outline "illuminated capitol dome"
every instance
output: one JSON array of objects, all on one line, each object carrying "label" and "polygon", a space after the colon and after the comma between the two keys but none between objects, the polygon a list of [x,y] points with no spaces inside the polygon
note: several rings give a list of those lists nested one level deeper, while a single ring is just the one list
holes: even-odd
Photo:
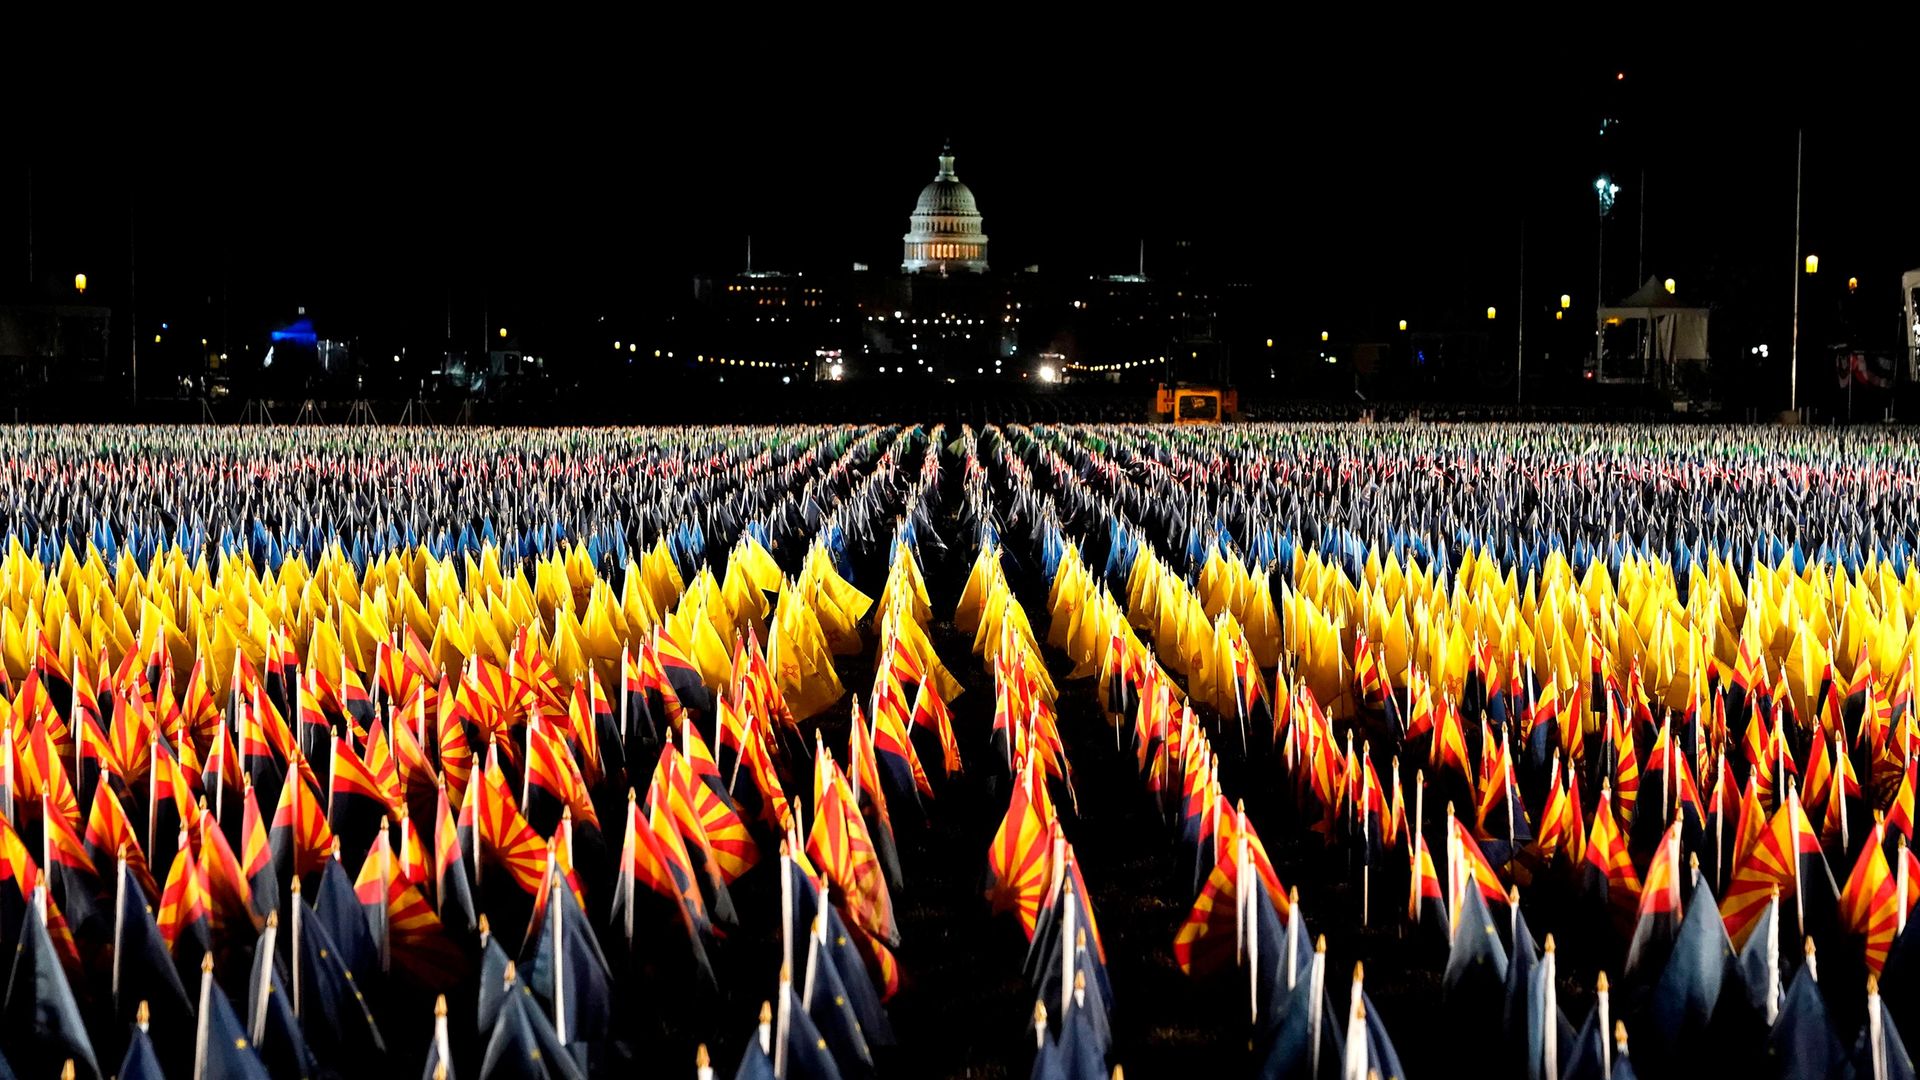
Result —
[{"label": "illuminated capitol dome", "polygon": [[987,236],[981,231],[982,219],[971,190],[955,176],[951,147],[943,147],[938,175],[922,191],[910,219],[910,230],[904,237],[903,271],[914,273],[983,272],[987,271]]}]

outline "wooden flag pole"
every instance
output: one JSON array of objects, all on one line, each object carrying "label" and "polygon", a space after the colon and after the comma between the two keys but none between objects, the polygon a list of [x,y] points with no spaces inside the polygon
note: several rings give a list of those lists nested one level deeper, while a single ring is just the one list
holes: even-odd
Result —
[{"label": "wooden flag pole", "polygon": [[1542,1013],[1542,1035],[1545,1061],[1544,1072],[1548,1078],[1560,1076],[1558,1057],[1558,1026],[1556,941],[1551,931],[1545,938],[1542,965],[1542,979],[1544,998]]},{"label": "wooden flag pole", "polygon": [[213,981],[212,976],[213,959],[211,953],[203,954],[201,962],[201,981],[199,987],[195,1044],[195,1055],[192,1073],[193,1080],[203,1080],[206,1073],[210,1015],[210,995]]},{"label": "wooden flag pole", "polygon": [[[117,872],[116,876],[114,930],[114,944],[111,973],[111,992],[117,1013],[119,1006],[119,996],[121,977],[125,923],[127,866],[126,845],[123,841],[118,847],[116,856]],[[104,774],[100,782],[104,785],[109,780]]]},{"label": "wooden flag pole", "polygon": [[277,939],[279,918],[277,909],[268,912],[266,923],[258,948],[268,959],[261,965],[261,974],[254,988],[255,999],[249,1026],[249,1037],[256,1047],[263,1044],[269,997],[274,964],[272,959]]},{"label": "wooden flag pole", "polygon": [[1322,1024],[1318,1014],[1324,994],[1324,986],[1326,941],[1323,933],[1316,940],[1314,954],[1310,970],[1309,1009],[1314,1015],[1307,1020],[1310,1031],[1309,1076],[1317,1076],[1319,1072]]},{"label": "wooden flag pole", "polygon": [[[303,902],[301,895],[301,884],[297,872],[290,883],[291,931],[291,947],[292,1007],[296,1022],[301,1018],[301,1009]],[[479,920],[483,948],[488,934],[486,918],[483,914]]]},{"label": "wooden flag pole", "polygon": [[1285,960],[1287,989],[1291,991],[1297,983],[1297,963],[1299,938],[1303,916],[1299,898],[1298,887],[1294,886],[1289,889],[1289,910],[1287,923],[1286,954]]}]

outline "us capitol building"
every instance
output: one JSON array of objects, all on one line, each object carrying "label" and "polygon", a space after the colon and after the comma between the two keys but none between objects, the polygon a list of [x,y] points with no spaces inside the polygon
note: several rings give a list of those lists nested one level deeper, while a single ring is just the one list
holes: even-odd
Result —
[{"label": "us capitol building", "polygon": [[910,218],[910,230],[905,234],[902,270],[908,273],[984,273],[988,270],[987,251],[988,238],[982,231],[982,217],[973,194],[954,172],[954,157],[950,145],[942,148],[937,175],[922,191]]},{"label": "us capitol building", "polygon": [[[1153,377],[1146,364],[1176,351],[1175,344],[1211,335],[1216,297],[1193,280],[1186,264],[1192,253],[1182,240],[1161,257],[1165,268],[1150,280],[1145,273],[1145,243],[1135,271],[1102,275],[1043,273],[1037,264],[991,272],[983,215],[973,192],[955,171],[955,155],[950,143],[937,154],[937,170],[913,204],[897,270],[853,261],[850,270],[773,270],[754,265],[751,241],[745,270],[695,279],[694,306],[667,320],[661,358],[713,368],[742,368],[791,379],[929,378],[944,382],[979,379],[1020,380],[1068,370]],[[1102,262],[1118,252],[1088,252],[1086,263]]]}]

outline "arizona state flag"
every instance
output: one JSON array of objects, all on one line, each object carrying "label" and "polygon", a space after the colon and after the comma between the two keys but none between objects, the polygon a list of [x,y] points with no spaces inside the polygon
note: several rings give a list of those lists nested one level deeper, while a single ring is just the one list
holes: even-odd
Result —
[{"label": "arizona state flag", "polygon": [[1911,842],[1914,838],[1915,803],[1917,780],[1917,772],[1920,768],[1920,758],[1909,757],[1901,775],[1901,780],[1886,814],[1886,826],[1897,830]]},{"label": "arizona state flag", "polygon": [[682,754],[670,735],[655,768],[667,774],[671,809],[697,823],[704,854],[709,854],[721,885],[729,885],[759,861],[758,845],[727,797],[714,764],[696,728],[688,727],[690,754]]},{"label": "arizona state flag", "polygon": [[1408,919],[1423,928],[1431,928],[1440,940],[1447,940],[1452,924],[1448,916],[1447,900],[1424,835],[1416,831],[1411,833],[1414,841],[1411,881],[1409,892]]},{"label": "arizona state flag", "polygon": [[273,863],[268,829],[258,805],[252,784],[248,783],[243,790],[243,811],[239,863],[251,896],[255,915],[264,919],[279,907],[281,893]]},{"label": "arizona state flag", "polygon": [[531,821],[547,823],[546,834],[550,835],[563,812],[570,809],[575,819],[599,829],[599,821],[584,780],[570,750],[552,724],[542,720],[536,712],[526,726],[528,750],[528,805],[525,809]]},{"label": "arizona state flag", "polygon": [[269,832],[269,842],[276,878],[289,884],[296,879],[324,869],[334,847],[334,835],[318,796],[296,769],[283,784]]},{"label": "arizona state flag", "polygon": [[104,778],[96,785],[92,808],[84,836],[88,853],[96,867],[112,867],[124,852],[129,870],[151,903],[159,900],[160,890],[152,875],[143,850],[112,784]]},{"label": "arizona state flag", "polygon": [[506,870],[519,888],[531,896],[537,894],[543,882],[547,859],[547,844],[523,817],[500,768],[497,753],[491,753],[477,783],[475,830],[483,853]]},{"label": "arizona state flag", "polygon": [[1883,970],[1894,939],[1899,930],[1901,898],[1884,853],[1885,825],[1876,822],[1840,894],[1841,923],[1847,930],[1864,938],[1866,964],[1871,974],[1878,976]]},{"label": "arizona state flag", "polygon": [[1202,976],[1226,969],[1236,963],[1241,929],[1239,915],[1239,866],[1234,858],[1221,858],[1216,860],[1186,920],[1176,933],[1173,947],[1174,957],[1184,974]]},{"label": "arizona state flag", "polygon": [[367,913],[378,944],[389,961],[426,989],[443,990],[458,984],[467,972],[466,954],[447,937],[437,913],[413,884],[409,883],[393,853],[387,832],[383,831],[375,838],[354,884],[354,893]]},{"label": "arizona state flag", "polygon": [[1591,829],[1587,840],[1584,863],[1589,891],[1603,898],[1619,913],[1637,912],[1642,884],[1632,862],[1625,838],[1620,830],[1611,806],[1612,792],[1604,785],[1593,814]]},{"label": "arizona state flag", "polygon": [[1678,932],[1683,914],[1680,822],[1675,821],[1663,834],[1654,850],[1638,906],[1634,931],[1629,946],[1625,970],[1629,979],[1641,974],[1651,982],[1665,965]]},{"label": "arizona state flag", "polygon": [[212,945],[208,889],[204,875],[183,835],[164,889],[156,921],[159,930],[175,956],[177,964],[184,966],[189,961],[197,967],[199,959]]},{"label": "arizona state flag", "polygon": [[451,795],[444,782],[437,789],[432,862],[433,893],[443,925],[460,940],[476,926],[476,913],[466,861],[462,857],[462,846],[452,808]]},{"label": "arizona state flag", "polygon": [[467,734],[468,710],[461,695],[448,689],[447,682],[443,677],[438,701],[436,745],[439,764],[454,802],[463,801],[473,767],[474,754]]},{"label": "arizona state flag", "polygon": [[898,932],[884,874],[870,836],[845,779],[829,754],[822,753],[817,763],[814,821],[805,848],[816,867],[840,889],[840,899],[850,923],[871,933],[885,945],[898,945]]},{"label": "arizona state flag", "polygon": [[1835,890],[1817,835],[1790,786],[1787,801],[1776,813],[1732,878],[1720,906],[1730,937],[1737,947],[1743,946],[1755,922],[1779,887],[1783,911],[1804,912],[1797,927],[1804,934],[1808,923],[1817,923],[1819,911],[1830,911]]},{"label": "arizona state flag", "polygon": [[[1022,770],[1012,790],[1008,808],[987,852],[990,884],[987,894],[995,912],[1014,911],[1030,941],[1050,875],[1051,802],[1044,796],[1044,780],[1038,779],[1030,762]],[[1035,797],[1035,784],[1043,786],[1040,796]]]},{"label": "arizona state flag", "polygon": [[330,772],[330,797],[327,810],[327,823],[334,834],[343,837],[343,847],[354,853],[364,852],[378,830],[382,819],[395,811],[388,801],[384,787],[343,735],[335,737]]}]

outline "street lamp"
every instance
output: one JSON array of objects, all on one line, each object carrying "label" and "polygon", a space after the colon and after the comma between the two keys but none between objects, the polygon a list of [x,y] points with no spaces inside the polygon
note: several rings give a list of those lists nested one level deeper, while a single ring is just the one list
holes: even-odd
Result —
[{"label": "street lamp", "polygon": [[1621,190],[1620,186],[1605,174],[1601,174],[1594,183],[1598,204],[1596,243],[1596,324],[1594,351],[1594,361],[1597,368],[1602,363],[1603,351],[1602,323],[1599,314],[1605,296],[1604,257],[1605,222]]},{"label": "street lamp", "polygon": [[1810,254],[1805,257],[1805,273],[1810,274],[1817,274],[1819,267],[1819,258],[1817,254]]},{"label": "street lamp", "polygon": [[1486,310],[1486,316],[1488,320],[1494,320],[1496,317],[1496,308],[1490,305]]},{"label": "street lamp", "polygon": [[1323,330],[1320,335],[1320,339],[1323,343],[1329,341],[1330,336],[1328,331]]},{"label": "street lamp", "polygon": [[74,277],[74,287],[77,294],[84,295],[87,288],[87,275],[83,273],[76,273]]},{"label": "street lamp", "polygon": [[1858,290],[1858,277],[1850,277],[1847,283],[1847,287],[1850,294]]},{"label": "street lamp", "polygon": [[1273,338],[1266,338],[1265,343],[1267,348],[1272,348],[1274,344]]},{"label": "street lamp", "polygon": [[1563,293],[1560,297],[1560,309],[1570,309],[1571,303],[1571,298],[1570,294]]},{"label": "street lamp", "polygon": [[1670,295],[1676,293],[1676,281],[1672,278],[1668,278],[1663,282],[1665,291]]},{"label": "street lamp", "polygon": [[508,331],[504,326],[498,329],[498,338],[505,339],[508,335]]},{"label": "street lamp", "polygon": [[1398,329],[1403,332],[1408,329],[1408,321],[1405,319],[1400,319],[1398,325]]}]

